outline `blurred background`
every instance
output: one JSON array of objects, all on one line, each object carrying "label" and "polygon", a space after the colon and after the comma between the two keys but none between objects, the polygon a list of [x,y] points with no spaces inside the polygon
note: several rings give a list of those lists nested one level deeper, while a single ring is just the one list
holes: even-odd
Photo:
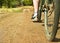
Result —
[{"label": "blurred background", "polygon": [[4,8],[2,7],[7,8],[14,8],[22,6],[29,6],[27,5],[31,6],[32,4],[32,0],[0,0],[0,8]]}]

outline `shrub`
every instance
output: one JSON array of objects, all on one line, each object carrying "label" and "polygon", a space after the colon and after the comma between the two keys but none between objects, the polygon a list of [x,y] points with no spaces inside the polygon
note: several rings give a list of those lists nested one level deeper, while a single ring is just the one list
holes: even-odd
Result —
[{"label": "shrub", "polygon": [[8,7],[15,7],[20,4],[19,3],[17,0],[11,0],[13,1],[9,0],[8,3]]},{"label": "shrub", "polygon": [[32,0],[0,0],[0,7],[2,7],[3,6],[8,8],[15,7],[22,5],[32,5]]},{"label": "shrub", "polygon": [[23,3],[25,5],[32,5],[32,0],[24,0]]}]

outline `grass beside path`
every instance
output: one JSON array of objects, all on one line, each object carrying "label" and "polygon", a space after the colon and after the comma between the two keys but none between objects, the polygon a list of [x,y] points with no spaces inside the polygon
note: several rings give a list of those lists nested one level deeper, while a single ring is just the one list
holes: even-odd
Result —
[{"label": "grass beside path", "polygon": [[14,12],[22,12],[27,9],[27,10],[33,8],[32,6],[21,6],[23,7],[11,8],[0,8],[0,13],[8,13],[11,12],[9,13]]}]

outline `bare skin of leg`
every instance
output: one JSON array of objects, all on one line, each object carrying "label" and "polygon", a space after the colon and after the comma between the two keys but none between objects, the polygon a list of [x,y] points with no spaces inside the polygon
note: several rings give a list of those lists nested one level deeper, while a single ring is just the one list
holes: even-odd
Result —
[{"label": "bare skin of leg", "polygon": [[38,6],[39,0],[33,0],[34,10],[34,12],[37,12],[38,10]]}]

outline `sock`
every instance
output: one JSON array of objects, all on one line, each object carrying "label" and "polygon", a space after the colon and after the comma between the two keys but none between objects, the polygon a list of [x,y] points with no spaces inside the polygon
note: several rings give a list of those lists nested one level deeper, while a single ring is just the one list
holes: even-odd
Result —
[{"label": "sock", "polygon": [[33,17],[36,17],[37,16],[37,12],[35,12]]}]

